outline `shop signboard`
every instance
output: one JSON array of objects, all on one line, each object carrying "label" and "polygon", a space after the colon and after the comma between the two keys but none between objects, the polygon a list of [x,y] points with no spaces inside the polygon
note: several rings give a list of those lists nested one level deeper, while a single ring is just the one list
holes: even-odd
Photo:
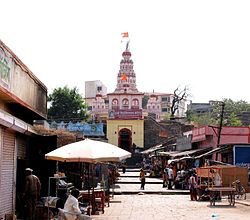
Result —
[{"label": "shop signboard", "polygon": [[10,76],[10,72],[12,65],[12,59],[10,55],[0,47],[0,85],[5,86],[3,87],[8,88],[9,86]]},{"label": "shop signboard", "polygon": [[249,170],[250,168],[250,145],[235,145],[234,148],[234,165],[244,167],[248,167]]},{"label": "shop signboard", "polygon": [[137,119],[142,119],[142,109],[120,109],[118,110],[113,110],[109,111],[109,119],[115,119],[120,120],[120,119],[124,120]]}]

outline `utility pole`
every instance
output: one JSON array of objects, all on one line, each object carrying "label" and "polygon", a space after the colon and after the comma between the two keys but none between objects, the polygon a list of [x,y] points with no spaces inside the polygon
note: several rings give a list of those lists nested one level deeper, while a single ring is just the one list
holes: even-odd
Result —
[{"label": "utility pole", "polygon": [[[220,143],[221,133],[223,120],[224,112],[225,103],[221,101],[222,102],[220,102],[222,107],[220,117],[220,123],[218,136],[217,143],[217,147],[219,147]],[[218,159],[218,155],[216,152],[216,161]]]}]

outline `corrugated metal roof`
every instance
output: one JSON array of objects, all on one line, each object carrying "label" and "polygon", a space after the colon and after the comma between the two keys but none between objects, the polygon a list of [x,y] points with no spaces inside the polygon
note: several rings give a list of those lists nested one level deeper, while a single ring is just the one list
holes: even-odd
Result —
[{"label": "corrugated metal roof", "polygon": [[159,152],[159,154],[163,156],[163,155],[167,156],[171,156],[173,158],[183,157],[188,156],[192,156],[194,154],[198,153],[202,153],[202,152],[211,150],[211,147],[206,148],[198,149],[184,151],[167,152]]},{"label": "corrugated metal roof", "polygon": [[207,152],[203,154],[196,156],[195,159],[199,159],[203,157],[211,155],[215,153],[222,152],[220,151],[226,150],[232,147],[232,145],[226,145],[228,146],[218,147]]},{"label": "corrugated metal roof", "polygon": [[153,152],[157,150],[159,150],[163,148],[164,148],[163,144],[159,144],[159,145],[154,146],[141,152],[143,154],[148,154]]}]

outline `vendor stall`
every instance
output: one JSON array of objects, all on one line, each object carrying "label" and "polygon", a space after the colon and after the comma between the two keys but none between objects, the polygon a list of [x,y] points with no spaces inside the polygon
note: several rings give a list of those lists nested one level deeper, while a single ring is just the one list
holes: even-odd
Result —
[{"label": "vendor stall", "polygon": [[243,185],[247,187],[248,182],[247,181],[247,168],[245,168],[234,166],[217,166],[210,166],[198,168],[196,169],[198,180],[198,184],[197,191],[199,200],[203,199],[208,197],[211,205],[215,205],[215,201],[223,196],[228,196],[228,200],[230,205],[235,205],[235,187],[231,184],[237,180],[241,181]]}]

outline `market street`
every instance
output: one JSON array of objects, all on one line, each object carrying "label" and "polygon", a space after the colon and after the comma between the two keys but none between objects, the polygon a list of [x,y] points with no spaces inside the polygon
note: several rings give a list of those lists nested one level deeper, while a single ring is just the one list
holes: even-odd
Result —
[{"label": "market street", "polygon": [[210,206],[210,201],[190,201],[190,197],[187,190],[169,190],[165,188],[162,188],[162,180],[158,178],[146,178],[145,191],[140,190],[140,184],[138,176],[139,174],[138,169],[128,169],[125,173],[119,172],[120,176],[115,188],[116,193],[110,202],[110,207],[105,207],[105,211],[104,214],[90,216],[94,219],[109,220],[161,220],[165,219],[172,220],[187,220],[188,218],[192,218],[192,220],[206,220],[210,219],[221,220],[240,220],[249,218],[250,208],[250,193],[247,194],[247,200],[236,200],[235,206],[230,206],[226,198],[223,198],[221,202],[216,202],[216,206]]},{"label": "market street", "polygon": [[238,220],[249,219],[250,207],[245,205],[237,204],[237,202],[235,206],[229,206],[228,201],[224,199],[219,203],[219,202],[214,206],[210,206],[209,201],[190,201],[189,195],[171,195],[149,194],[134,194],[132,195],[115,195],[111,202],[110,207],[105,207],[105,214],[95,215],[92,216],[93,219],[110,220],[159,220],[163,219],[176,220],[186,220],[190,218],[193,220],[203,219],[202,220],[214,219],[223,220]]}]

